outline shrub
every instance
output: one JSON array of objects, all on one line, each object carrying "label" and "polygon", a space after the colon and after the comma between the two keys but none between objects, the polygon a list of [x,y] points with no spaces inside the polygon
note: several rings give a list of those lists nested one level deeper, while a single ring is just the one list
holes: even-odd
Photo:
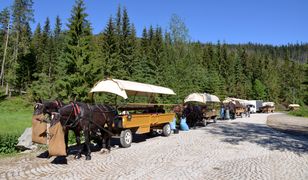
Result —
[{"label": "shrub", "polygon": [[289,114],[291,115],[303,117],[308,117],[308,107],[306,106],[302,107],[300,107],[300,109],[294,111],[290,111]]},{"label": "shrub", "polygon": [[0,154],[7,154],[17,152],[17,150],[15,148],[16,144],[17,146],[18,140],[18,135],[14,134],[0,134]]}]

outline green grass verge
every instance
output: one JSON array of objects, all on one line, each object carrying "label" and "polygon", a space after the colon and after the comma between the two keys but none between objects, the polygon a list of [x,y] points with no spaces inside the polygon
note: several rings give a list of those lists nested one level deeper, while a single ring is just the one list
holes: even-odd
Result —
[{"label": "green grass verge", "polygon": [[294,111],[290,111],[288,114],[290,115],[302,117],[308,117],[308,107],[307,106],[303,106],[305,107],[301,107],[300,109]]},{"label": "green grass verge", "polygon": [[25,129],[25,128],[30,127],[31,127],[31,122],[33,110],[33,104],[29,103],[24,99],[20,97],[15,97],[13,98],[4,100],[0,102],[0,134],[10,134],[21,135]]},{"label": "green grass verge", "polygon": [[13,97],[13,98],[2,100],[0,102],[0,155],[3,156],[3,154],[16,154],[17,150],[16,152],[15,145],[16,145],[18,141],[18,137],[24,132],[25,128],[30,127],[31,127],[31,119],[33,110],[33,106],[32,104],[27,102],[27,100],[22,98],[23,97]]}]

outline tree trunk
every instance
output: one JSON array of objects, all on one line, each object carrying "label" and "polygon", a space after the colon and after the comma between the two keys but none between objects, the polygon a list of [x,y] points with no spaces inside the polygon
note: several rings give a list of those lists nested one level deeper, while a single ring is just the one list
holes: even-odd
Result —
[{"label": "tree trunk", "polygon": [[[1,69],[0,77],[1,85],[3,88],[4,82],[4,69],[6,57],[8,43],[9,37],[9,27],[10,23],[9,22],[8,24],[7,31],[6,36],[7,34],[6,38],[5,47],[4,51],[2,64]],[[10,22],[10,20],[8,21]]]},{"label": "tree trunk", "polygon": [[6,95],[8,95],[9,91],[8,93],[9,89],[9,85],[7,81],[6,86],[5,96]]}]

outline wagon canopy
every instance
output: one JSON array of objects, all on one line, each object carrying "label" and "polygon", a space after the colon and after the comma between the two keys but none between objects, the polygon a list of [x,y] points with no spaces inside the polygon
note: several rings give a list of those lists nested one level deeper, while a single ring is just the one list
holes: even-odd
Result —
[{"label": "wagon canopy", "polygon": [[250,104],[248,100],[240,99],[236,98],[232,98],[228,97],[222,102],[225,103],[234,102],[232,103],[238,102],[243,105],[245,105],[245,106]]},{"label": "wagon canopy", "polygon": [[300,107],[300,105],[298,104],[290,104],[289,107]]},{"label": "wagon canopy", "polygon": [[189,95],[185,98],[184,103],[189,102],[199,102],[203,103],[212,102],[220,102],[219,98],[217,96],[206,93],[193,93]]},{"label": "wagon canopy", "polygon": [[90,92],[92,93],[97,92],[107,92],[115,94],[120,96],[127,100],[128,96],[129,95],[150,96],[154,94],[158,94],[175,95],[174,91],[171,89],[165,87],[147,84],[124,80],[114,79],[106,79],[108,80],[103,80],[95,84],[93,88],[92,88]]}]

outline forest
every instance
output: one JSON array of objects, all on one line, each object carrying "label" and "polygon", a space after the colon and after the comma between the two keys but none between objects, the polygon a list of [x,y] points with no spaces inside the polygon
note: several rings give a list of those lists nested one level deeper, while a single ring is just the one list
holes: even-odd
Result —
[{"label": "forest", "polygon": [[[297,103],[302,104],[308,104],[308,43],[289,44],[276,46],[250,43],[244,44],[228,44],[224,42],[204,43],[190,40],[188,28],[181,17],[174,15],[170,16],[169,27],[164,29],[158,25],[154,25],[144,28],[141,37],[137,37],[136,29],[129,17],[128,9],[120,5],[110,17],[101,17],[109,20],[100,34],[93,34],[91,24],[87,18],[88,14],[83,0],[77,0],[72,8],[70,17],[67,24],[63,24],[60,17],[56,17],[55,25],[51,25],[48,16],[44,24],[37,23],[36,28],[32,30],[29,23],[34,23],[33,0],[14,0],[13,6],[2,9],[0,13],[0,60],[1,64],[0,83],[0,97],[10,94],[17,96],[24,94],[32,101],[39,98],[44,99],[54,99],[88,101],[90,88],[98,81],[108,77],[165,86],[173,89],[177,95],[170,97],[158,97],[158,102],[175,103],[182,103],[186,95],[195,92],[205,92],[217,95],[221,98],[232,97],[247,99],[261,99],[265,101],[271,101],[281,104]],[[108,97],[104,99],[108,102]]]}]

